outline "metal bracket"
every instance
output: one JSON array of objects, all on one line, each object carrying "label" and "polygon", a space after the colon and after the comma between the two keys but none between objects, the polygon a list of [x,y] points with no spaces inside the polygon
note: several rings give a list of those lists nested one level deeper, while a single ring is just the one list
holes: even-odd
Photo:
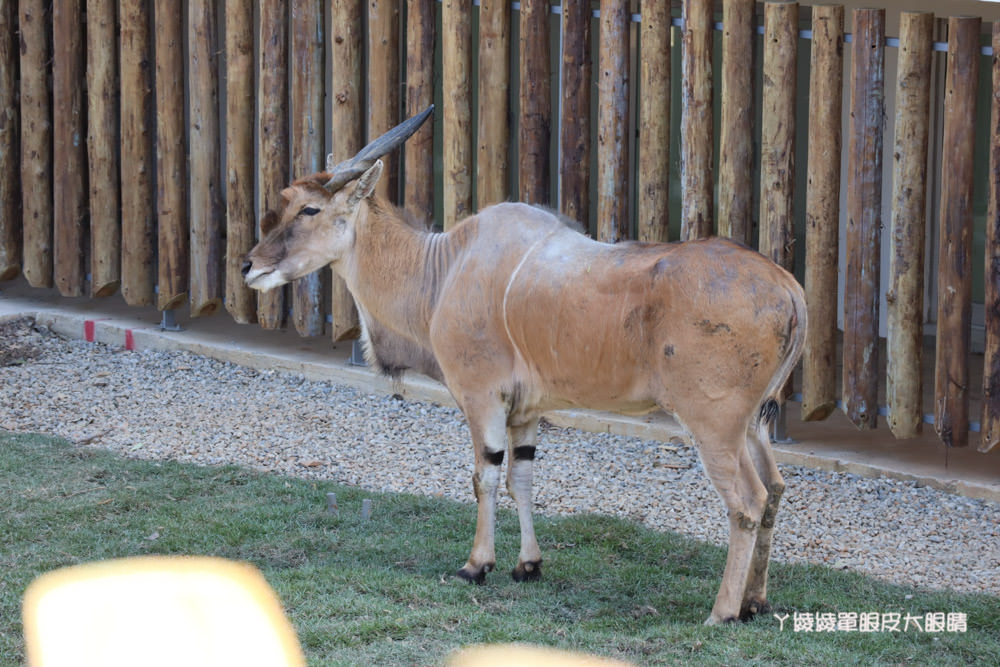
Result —
[{"label": "metal bracket", "polygon": [[771,443],[788,443],[793,441],[788,437],[787,426],[787,419],[786,404],[780,404],[778,413],[772,424],[771,435]]},{"label": "metal bracket", "polygon": [[368,366],[364,356],[363,346],[359,340],[356,339],[352,341],[352,348],[351,355],[349,359],[349,364],[356,366]]},{"label": "metal bracket", "polygon": [[160,330],[167,331],[179,332],[184,330],[176,323],[176,313],[175,309],[167,309],[162,311],[162,317],[160,326]]}]

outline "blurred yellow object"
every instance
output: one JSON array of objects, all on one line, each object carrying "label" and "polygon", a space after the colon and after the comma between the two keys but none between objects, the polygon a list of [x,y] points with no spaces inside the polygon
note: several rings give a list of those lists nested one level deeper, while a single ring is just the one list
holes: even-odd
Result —
[{"label": "blurred yellow object", "polygon": [[628,667],[630,663],[579,653],[567,652],[551,648],[514,644],[486,645],[475,646],[460,650],[449,657],[447,663],[447,667]]},{"label": "blurred yellow object", "polygon": [[298,666],[306,664],[298,641],[277,597],[259,571],[251,565],[214,558],[152,556],[92,563],[53,571],[37,578],[25,593],[23,612],[27,662],[31,667],[206,666]]}]

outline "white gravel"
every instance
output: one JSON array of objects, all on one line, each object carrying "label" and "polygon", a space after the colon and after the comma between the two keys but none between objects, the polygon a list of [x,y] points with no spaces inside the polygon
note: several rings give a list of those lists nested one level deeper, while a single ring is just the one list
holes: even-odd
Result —
[{"label": "white gravel", "polygon": [[[322,478],[375,491],[398,491],[445,497],[471,503],[472,452],[462,414],[451,408],[363,393],[352,388],[269,371],[262,372],[187,353],[146,351],[130,352],[58,336],[26,319],[0,325],[0,428],[11,431],[53,433],[82,445],[104,448],[132,458],[167,459],[204,464],[233,463],[306,478]],[[774,559],[789,562],[813,562],[855,570],[897,583],[970,592],[1000,593],[1000,506],[994,502],[966,498],[908,482],[782,466],[787,486],[775,534]],[[680,442],[664,443],[543,425],[535,468],[535,501],[538,512],[552,514],[595,512],[631,517],[655,529],[675,531],[718,544],[726,544],[724,507],[703,473],[695,451]],[[497,554],[501,559],[512,560],[517,554]],[[513,506],[502,492],[502,505]]]}]

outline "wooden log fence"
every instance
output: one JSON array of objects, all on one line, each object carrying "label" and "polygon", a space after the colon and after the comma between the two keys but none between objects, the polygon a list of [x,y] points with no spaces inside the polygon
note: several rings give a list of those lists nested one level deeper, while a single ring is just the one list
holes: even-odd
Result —
[{"label": "wooden log fence", "polygon": [[[120,11],[119,47],[121,88],[120,111],[121,115],[120,152],[122,236],[121,251],[122,295],[127,304],[136,306],[153,304],[154,298],[154,214],[152,129],[150,125],[153,81],[148,64],[153,56],[148,3],[142,0],[123,0],[119,3]],[[182,32],[176,36],[176,48],[182,49]]]},{"label": "wooden log fence", "polygon": [[681,218],[681,240],[689,240],[710,236],[713,231],[713,112],[712,105],[713,75],[712,71],[713,3],[701,0],[683,0],[681,111],[681,167],[680,184],[682,195]]},{"label": "wooden log fence", "polygon": [[[362,18],[363,4],[355,0],[335,0],[331,6],[331,27],[330,54],[332,91],[331,108],[331,128],[338,128],[331,138],[331,157],[336,161],[348,159],[363,147],[362,68]],[[335,342],[357,337],[360,331],[360,324],[354,303],[343,280],[333,273],[331,281],[330,322],[331,339]]]},{"label": "wooden log fence", "polygon": [[[275,209],[280,205],[279,192],[289,183],[287,107],[288,73],[287,4],[285,0],[263,0],[259,7],[260,16],[258,41],[259,51],[256,74],[257,90],[258,181],[257,206],[259,212],[258,233],[263,212]],[[258,293],[257,317],[261,326],[268,329],[279,328],[284,322],[285,288]]]},{"label": "wooden log fence", "polygon": [[[984,297],[986,318],[986,332],[984,356],[983,401],[980,452],[993,450],[1000,441],[1000,59],[994,58],[992,70],[992,83],[988,205],[985,235],[986,248]],[[992,46],[994,53],[1000,53],[1000,21],[992,25]]]},{"label": "wooden log fence", "polygon": [[13,2],[6,2],[0,8],[0,59],[5,64],[0,70],[0,281],[12,280],[21,273],[21,225],[14,222],[21,216],[20,167],[20,118],[17,111],[19,79],[17,25],[17,8]]},{"label": "wooden log fence", "polygon": [[476,186],[478,208],[504,201],[510,192],[510,93],[511,11],[508,3],[502,0],[482,0],[479,11],[479,36],[478,71],[479,75]]},{"label": "wooden log fence", "polygon": [[923,420],[923,379],[922,375],[924,270],[922,261],[912,261],[924,256],[927,189],[926,185],[930,119],[930,100],[932,79],[933,15],[928,13],[902,13],[896,91],[895,134],[893,156],[893,203],[889,255],[890,275],[887,296],[887,345],[886,400],[888,407],[888,424],[894,435],[900,438],[913,437],[921,432]]},{"label": "wooden log fence", "polygon": [[[166,0],[20,0],[0,7],[0,281],[23,275],[29,286],[103,298],[118,292],[127,304],[173,310],[187,301],[194,317],[225,309],[235,321],[277,329],[288,321],[301,335],[346,340],[359,335],[357,312],[343,282],[323,270],[288,288],[255,295],[242,282],[241,259],[258,238],[262,216],[276,207],[289,180],[353,155],[366,141],[436,101],[439,115],[387,161],[379,193],[449,227],[477,207],[514,199],[555,206],[604,241],[667,241],[672,207],[682,240],[719,233],[749,244],[796,273],[805,284],[810,323],[799,388],[803,420],[823,420],[839,406],[859,428],[873,428],[881,412],[895,437],[912,438],[930,421],[945,445],[964,446],[981,427],[980,450],[994,449],[1000,437],[1000,84],[1000,65],[993,61],[985,257],[972,256],[974,159],[978,70],[983,57],[1000,51],[1000,22],[993,25],[992,47],[980,47],[980,18],[950,18],[947,45],[933,42],[931,13],[902,12],[898,39],[886,36],[885,10],[854,10],[848,20],[841,5],[802,6],[789,1],[726,0],[718,14],[712,0],[683,0],[679,12],[662,2],[524,0],[516,6],[501,0],[330,0],[194,0],[183,14]],[[985,341],[981,417],[972,363],[972,265],[984,261]],[[943,118],[942,154],[929,164],[936,112]],[[882,183],[885,131],[891,133],[892,182]],[[934,359],[924,353],[926,319],[937,326]],[[713,79],[719,77],[719,135],[713,132]],[[842,337],[838,329],[838,270],[844,273]],[[811,40],[808,78],[797,51],[803,39]],[[944,92],[935,98],[935,67],[946,69]],[[924,372],[933,365],[933,402],[925,394]],[[883,199],[892,215],[882,249]],[[887,72],[885,53],[898,48],[898,66]],[[929,314],[924,297],[930,283],[938,309]],[[927,206],[938,179],[941,193],[937,211]],[[886,108],[885,85],[894,85],[895,107]],[[808,155],[804,171],[794,163],[797,146]],[[852,66],[844,99],[844,50]],[[794,266],[795,244],[804,244],[802,266]],[[941,221],[934,248],[926,233]]]},{"label": "wooden log fence", "polygon": [[613,243],[629,238],[628,211],[628,105],[629,8],[629,2],[625,0],[601,0],[600,45],[598,95],[597,198],[597,240]]},{"label": "wooden log fence", "polygon": [[238,323],[256,322],[256,299],[253,292],[244,283],[241,272],[243,258],[254,245],[254,115],[246,112],[254,106],[254,81],[253,4],[251,0],[226,0],[225,10],[226,131],[226,172],[225,176],[226,198],[225,308]]},{"label": "wooden log fence", "polygon": [[794,226],[795,118],[796,83],[797,76],[798,4],[793,2],[766,2],[764,24],[760,190],[760,230],[759,251],[777,264],[789,270],[793,269],[795,232]]},{"label": "wooden log fence", "polygon": [[19,64],[20,78],[21,177],[22,209],[23,274],[32,287],[51,287],[53,278],[52,231],[53,210],[52,199],[52,147],[51,106],[47,81],[50,60],[51,20],[44,0],[21,0],[18,4],[18,31],[21,43]]},{"label": "wooden log fence", "polygon": [[551,117],[549,54],[549,0],[525,0],[521,3],[520,24],[519,72],[520,76],[518,136],[519,174],[518,198],[529,203],[549,204],[549,149]]},{"label": "wooden log fence", "polygon": [[845,291],[844,298],[843,404],[848,417],[862,430],[876,427],[878,412],[880,235],[881,231],[884,90],[885,11],[879,9],[854,10],[848,164]]},{"label": "wooden log fence", "polygon": [[[756,35],[755,0],[731,0],[723,4],[721,105],[718,212],[718,234],[751,244],[753,228],[752,203],[753,198],[752,173],[754,130],[754,85],[747,85],[754,77],[754,43]],[[793,30],[798,26],[790,25]]]},{"label": "wooden log fence", "polygon": [[580,222],[585,230],[590,230],[590,190],[591,142],[590,121],[592,63],[591,46],[591,3],[587,0],[566,0],[562,5],[561,29],[563,34],[561,58],[562,66],[561,97],[562,111],[560,121],[561,132],[559,137],[561,156],[559,168],[561,184],[559,196],[560,208],[565,215]]},{"label": "wooden log fence", "polygon": [[[190,268],[189,253],[189,218],[187,204],[188,187],[184,108],[185,66],[183,46],[184,30],[182,15],[169,0],[155,0],[154,15],[157,27],[154,38],[156,95],[155,106],[156,149],[155,154],[156,189],[155,196],[158,262],[157,267],[157,308],[163,311],[178,308],[187,298]],[[238,322],[255,320],[245,311],[235,318]],[[232,191],[229,206],[240,206],[237,193]],[[232,230],[232,242],[238,242],[240,231],[237,223]],[[240,81],[235,78],[230,84],[234,93],[239,90]],[[234,136],[231,150],[239,150],[239,138]],[[229,308],[238,308],[235,300]],[[232,123],[234,131],[239,123]]]},{"label": "wooden log fence", "polygon": [[935,429],[946,446],[964,446],[968,444],[970,386],[969,353],[971,330],[972,191],[974,179],[975,118],[981,21],[978,17],[950,18],[948,28],[948,51],[944,113],[940,208],[940,227],[937,336],[935,370]]},{"label": "wooden log fence", "polygon": [[[121,251],[120,192],[118,164],[115,158],[119,141],[119,106],[117,94],[118,68],[117,33],[117,0],[99,0],[87,4],[86,44],[87,119],[87,165],[81,165],[81,169],[88,170],[90,242],[90,296],[95,297],[111,296],[119,289],[121,277],[120,268]],[[77,247],[74,252],[82,254]]]},{"label": "wooden log fence", "polygon": [[840,218],[843,90],[844,8],[838,5],[814,6],[812,18],[813,35],[811,52],[806,193],[806,213],[804,282],[809,322],[802,364],[802,388],[801,414],[804,421],[826,419],[837,407],[837,302],[830,297],[830,286],[837,284],[838,262],[838,237]]},{"label": "wooden log fence", "polygon": [[[406,96],[406,117],[411,117],[427,108],[434,101],[435,0],[410,0],[407,5]],[[430,221],[434,216],[434,162],[433,147],[434,129],[432,123],[428,123],[408,140],[404,149],[405,159],[404,208]],[[505,83],[500,90],[506,90]]]},{"label": "wooden log fence", "polygon": [[[307,174],[321,171],[325,165],[324,147],[325,139],[324,104],[324,50],[325,38],[324,13],[320,0],[298,0],[290,6],[290,79],[290,98],[289,115],[292,174]],[[301,336],[315,336],[323,333],[324,315],[321,303],[323,295],[322,271],[318,270],[293,282],[291,287],[294,326]]]},{"label": "wooden log fence", "polygon": [[444,0],[442,7],[442,49],[450,56],[443,61],[442,86],[447,92],[443,99],[443,163],[444,179],[443,188],[444,210],[442,223],[445,231],[472,213],[472,183],[473,179],[471,155],[472,149],[471,42],[470,36],[471,8],[469,3],[458,0]]}]

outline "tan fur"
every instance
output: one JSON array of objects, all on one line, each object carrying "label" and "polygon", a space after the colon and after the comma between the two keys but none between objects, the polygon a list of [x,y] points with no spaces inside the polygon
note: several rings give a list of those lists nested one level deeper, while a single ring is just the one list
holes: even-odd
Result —
[{"label": "tan fur", "polygon": [[[509,450],[507,487],[515,498],[522,525],[522,546],[515,578],[536,578],[541,557],[531,524],[531,462],[539,417],[544,411],[570,406],[640,413],[660,407],[676,415],[698,448],[708,474],[729,511],[730,545],[722,586],[707,623],[717,623],[766,609],[766,578],[774,516],[784,485],[774,461],[762,415],[768,412],[801,354],[807,320],[803,292],[792,276],[756,252],[719,238],[680,244],[598,244],[559,221],[553,214],[522,204],[499,204],[482,211],[440,235],[407,223],[401,211],[368,197],[374,180],[366,175],[332,195],[315,186],[325,174],[298,181],[286,190],[288,203],[276,228],[249,254],[248,284],[260,288],[285,283],[328,263],[346,280],[362,315],[371,361],[393,375],[409,366],[444,381],[469,421],[475,455],[474,489],[480,510],[471,557],[459,574],[476,582],[495,566],[493,526],[500,459]],[[315,216],[295,215],[309,205],[322,210]]]}]

